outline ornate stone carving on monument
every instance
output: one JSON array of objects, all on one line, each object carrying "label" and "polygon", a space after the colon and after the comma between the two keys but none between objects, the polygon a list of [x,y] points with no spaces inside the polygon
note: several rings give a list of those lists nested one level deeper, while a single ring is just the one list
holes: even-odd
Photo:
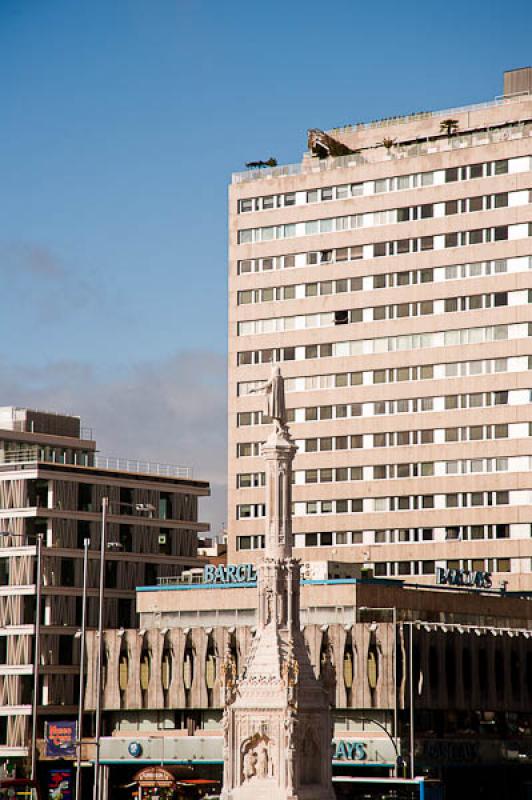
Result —
[{"label": "ornate stone carving on monument", "polygon": [[258,565],[258,601],[257,628],[245,667],[239,677],[228,650],[222,670],[225,704],[223,719],[224,743],[224,768],[222,800],[332,800],[334,794],[331,781],[332,727],[329,699],[331,675],[327,672],[327,686],[314,675],[300,627],[300,562],[292,557],[291,497],[292,463],[297,449],[287,429],[284,383],[279,367],[274,366],[270,380],[264,386],[273,429],[262,450],[266,465],[266,497],[267,509],[264,559]]}]

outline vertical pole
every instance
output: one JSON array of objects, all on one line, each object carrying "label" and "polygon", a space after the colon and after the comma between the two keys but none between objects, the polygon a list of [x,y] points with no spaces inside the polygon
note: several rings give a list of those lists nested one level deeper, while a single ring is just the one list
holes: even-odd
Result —
[{"label": "vertical pole", "polygon": [[93,800],[101,800],[100,742],[101,732],[101,701],[102,683],[101,679],[103,648],[103,616],[105,573],[106,524],[109,497],[102,497],[102,504],[100,558],[99,595],[98,618],[96,677],[95,730],[95,748]]},{"label": "vertical pole", "polygon": [[39,533],[37,537],[36,554],[37,558],[36,573],[36,609],[34,638],[33,689],[32,714],[31,758],[31,779],[36,780],[37,752],[37,721],[39,690],[40,642],[41,612],[42,584],[42,554],[43,534]]},{"label": "vertical pole", "polygon": [[410,707],[410,771],[412,781],[415,777],[415,765],[414,748],[415,744],[414,737],[414,690],[413,681],[414,677],[413,672],[413,623],[410,621],[409,654],[409,677],[410,699],[409,705]]},{"label": "vertical pole", "polygon": [[101,784],[101,792],[102,800],[108,800],[108,793],[109,771],[109,765],[102,765],[100,768],[102,777]]},{"label": "vertical pole", "polygon": [[83,569],[82,609],[81,628],[79,678],[78,717],[77,730],[77,748],[76,773],[75,800],[80,800],[81,792],[81,761],[82,735],[83,709],[84,687],[85,638],[86,634],[86,617],[87,595],[88,561],[88,551],[90,540],[86,538],[84,542]]},{"label": "vertical pole", "polygon": [[290,632],[292,631],[293,621],[293,582],[294,580],[293,567],[290,561],[287,567],[287,626]]},{"label": "vertical pole", "polygon": [[393,671],[394,693],[394,735],[396,754],[396,760],[394,772],[395,777],[399,777],[398,773],[397,754],[399,752],[398,747],[398,692],[397,679],[398,675],[397,666],[397,610],[395,606],[393,609],[393,627],[394,631],[393,636]]}]

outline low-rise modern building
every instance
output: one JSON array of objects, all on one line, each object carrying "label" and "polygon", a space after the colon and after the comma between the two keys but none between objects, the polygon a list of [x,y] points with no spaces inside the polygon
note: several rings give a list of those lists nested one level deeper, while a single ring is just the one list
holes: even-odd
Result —
[{"label": "low-rise modern building", "polygon": [[[38,679],[38,735],[42,735],[44,719],[76,717],[79,691],[79,631],[82,611],[84,540],[88,539],[87,626],[97,627],[102,499],[108,497],[107,540],[111,549],[106,553],[104,623],[106,629],[135,626],[135,588],[139,585],[155,585],[159,579],[179,576],[182,571],[205,563],[197,555],[197,535],[209,528],[198,520],[198,499],[209,495],[209,483],[194,479],[190,468],[121,459],[107,459],[98,453],[91,433],[82,431],[79,418],[9,407],[0,409],[0,758],[26,758],[29,754],[33,695],[36,619],[40,620]],[[42,535],[41,562],[41,608],[36,610],[37,578],[37,536]]]},{"label": "low-rise modern building", "polygon": [[[400,770],[445,779],[450,796],[482,796],[483,787],[495,787],[503,781],[516,788],[532,778],[532,609],[528,597],[479,587],[413,585],[390,579],[336,578],[301,580],[301,624],[316,674],[327,668],[334,712],[333,766],[338,796],[347,777],[384,777],[394,773],[399,753],[406,764]],[[131,798],[136,788],[135,775],[154,763],[173,773],[176,780],[211,781],[215,789],[222,773],[222,662],[229,657],[242,669],[254,634],[257,592],[251,565],[225,566],[212,575],[212,566],[206,567],[207,584],[180,584],[138,588],[139,628],[105,631],[104,727],[100,750],[113,798]],[[95,709],[95,638],[89,633],[85,714]],[[90,762],[90,745],[85,750]]]}]

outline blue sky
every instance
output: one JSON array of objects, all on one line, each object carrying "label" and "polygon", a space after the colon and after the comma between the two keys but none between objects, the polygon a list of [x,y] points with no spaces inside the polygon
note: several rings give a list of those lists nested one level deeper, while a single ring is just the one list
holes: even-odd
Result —
[{"label": "blue sky", "polygon": [[300,159],[309,127],[327,128],[385,116],[483,101],[501,93],[503,70],[532,64],[532,5],[527,2],[379,2],[256,2],[195,0],[0,0],[0,274],[3,300],[0,321],[0,404],[38,405],[81,414],[87,425],[93,425],[103,452],[195,465],[197,474],[213,480],[215,499],[204,511],[217,529],[225,517],[226,196],[230,174],[252,159],[276,157],[281,164]]}]

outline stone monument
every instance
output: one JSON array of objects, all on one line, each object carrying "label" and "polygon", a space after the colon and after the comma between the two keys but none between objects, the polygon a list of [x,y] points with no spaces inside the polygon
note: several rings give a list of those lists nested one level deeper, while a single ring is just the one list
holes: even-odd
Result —
[{"label": "stone monument", "polygon": [[287,431],[284,383],[279,367],[275,365],[270,379],[262,389],[268,394],[268,413],[273,423],[273,429],[262,450],[266,465],[267,518],[264,560],[258,565],[258,611],[257,628],[243,673],[237,677],[234,663],[228,653],[223,668],[225,703],[223,719],[224,739],[224,767],[222,800],[332,800],[334,796],[331,779],[332,727],[329,699],[331,684],[330,672],[324,662],[321,679],[315,677],[300,627],[300,562],[292,557],[291,498],[292,463],[297,448]]}]

